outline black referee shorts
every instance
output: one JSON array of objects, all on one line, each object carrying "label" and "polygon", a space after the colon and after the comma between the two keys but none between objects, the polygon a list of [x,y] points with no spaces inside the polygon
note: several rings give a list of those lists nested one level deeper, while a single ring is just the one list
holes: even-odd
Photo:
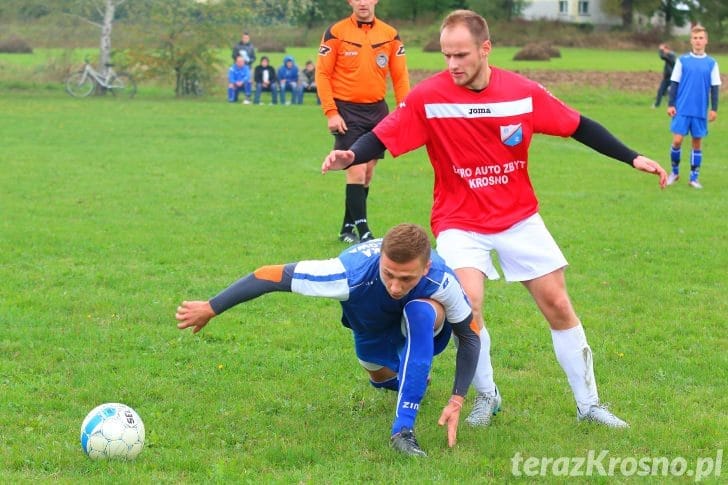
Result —
[{"label": "black referee shorts", "polygon": [[[334,149],[339,150],[348,150],[359,137],[371,131],[389,113],[387,103],[383,100],[373,103],[355,103],[338,100],[335,100],[336,105],[339,112],[346,124],[348,129],[345,134],[334,134],[335,138]],[[379,159],[384,158],[384,150],[374,158]]]}]

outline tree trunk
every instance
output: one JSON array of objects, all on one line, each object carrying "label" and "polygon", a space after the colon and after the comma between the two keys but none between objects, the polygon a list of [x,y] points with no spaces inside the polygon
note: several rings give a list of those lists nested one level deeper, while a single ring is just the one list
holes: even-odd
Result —
[{"label": "tree trunk", "polygon": [[108,70],[107,65],[111,60],[111,36],[116,5],[114,0],[105,0],[105,6],[103,22],[101,30],[99,60],[100,66],[100,70],[105,76]]},{"label": "tree trunk", "polygon": [[622,24],[625,29],[631,29],[633,22],[633,0],[622,0],[621,4],[622,20]]}]

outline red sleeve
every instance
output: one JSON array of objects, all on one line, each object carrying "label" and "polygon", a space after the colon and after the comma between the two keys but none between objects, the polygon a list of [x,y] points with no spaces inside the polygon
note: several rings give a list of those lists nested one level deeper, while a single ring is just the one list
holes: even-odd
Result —
[{"label": "red sleeve", "polygon": [[533,108],[534,118],[534,132],[555,136],[568,137],[574,134],[579,125],[580,113],[563,102],[554,96],[540,84],[536,83],[532,95],[534,104]]},{"label": "red sleeve", "polygon": [[426,144],[428,139],[428,135],[423,104],[417,101],[413,91],[398,107],[378,124],[373,130],[378,139],[386,146],[388,151],[395,157],[416,149]]}]

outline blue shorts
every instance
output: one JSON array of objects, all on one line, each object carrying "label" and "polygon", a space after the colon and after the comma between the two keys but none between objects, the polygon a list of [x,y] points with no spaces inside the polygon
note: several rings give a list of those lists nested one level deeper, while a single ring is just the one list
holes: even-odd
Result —
[{"label": "blue shorts", "polygon": [[671,133],[685,136],[689,134],[694,138],[702,138],[708,135],[707,120],[703,118],[688,116],[675,115],[671,122]]},{"label": "blue shorts", "polygon": [[[400,369],[400,355],[404,348],[405,338],[401,330],[398,325],[392,332],[372,334],[353,333],[356,354],[359,360],[369,363],[381,365],[390,369],[398,373]],[[434,336],[434,347],[433,356],[437,355],[442,352],[446,348],[452,333],[452,328],[449,322],[445,321],[439,333]]]}]

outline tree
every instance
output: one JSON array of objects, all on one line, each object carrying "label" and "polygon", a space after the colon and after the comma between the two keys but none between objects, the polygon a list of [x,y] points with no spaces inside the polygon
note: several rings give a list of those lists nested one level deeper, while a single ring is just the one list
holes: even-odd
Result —
[{"label": "tree", "polygon": [[[101,31],[99,57],[99,61],[105,73],[106,69],[106,65],[111,62],[111,35],[116,8],[128,0],[104,0],[103,21],[101,25]],[[102,13],[99,7],[99,15]]]},{"label": "tree", "polygon": [[605,12],[609,14],[619,16],[622,20],[622,27],[626,30],[631,30],[633,26],[634,13],[639,12],[646,15],[652,15],[658,8],[657,2],[660,0],[605,0],[602,5]]},{"label": "tree", "polygon": [[446,6],[436,0],[403,0],[397,1],[395,0],[381,3],[377,5],[377,15],[388,19],[404,19],[412,21],[416,21],[426,13],[430,15],[441,13]]},{"label": "tree", "polygon": [[622,27],[626,30],[632,29],[633,24],[633,20],[635,9],[635,3],[640,0],[605,0],[602,5],[602,7],[606,13],[620,17],[622,21]]},{"label": "tree", "polygon": [[[234,2],[216,2],[202,3],[191,0],[146,0],[135,4],[133,15],[141,21],[148,38],[140,40],[140,44],[129,50],[129,58],[147,78],[174,78],[175,95],[199,94],[201,90],[215,81],[214,77],[220,70],[220,61],[217,54],[220,45],[226,45],[227,41],[219,31],[218,26],[227,23],[231,17],[230,7]],[[236,15],[249,15],[250,11],[243,9]]]},{"label": "tree", "polygon": [[118,8],[128,0],[79,0],[70,3],[66,13],[78,17],[87,22],[99,28],[101,32],[100,38],[99,57],[99,71],[105,74],[107,70],[107,66],[111,61],[112,44],[111,39],[113,24]]},{"label": "tree", "polygon": [[708,31],[710,42],[716,42],[725,38],[728,34],[728,4],[723,0],[700,0],[699,2],[695,1],[691,2],[690,17],[705,27]]},{"label": "tree", "polygon": [[468,2],[468,8],[475,10],[482,15],[488,20],[504,20],[509,21],[519,16],[527,4],[526,0],[472,0]]},{"label": "tree", "polygon": [[670,35],[671,33],[672,26],[684,26],[689,20],[690,10],[686,8],[686,4],[681,0],[660,0],[657,11],[662,13],[665,22],[664,29],[666,35]]},{"label": "tree", "polygon": [[305,26],[307,31],[313,28],[314,25],[319,21],[324,19],[324,12],[321,8],[320,2],[313,0],[305,0],[297,1],[289,0],[288,5],[291,16],[297,24]]}]

